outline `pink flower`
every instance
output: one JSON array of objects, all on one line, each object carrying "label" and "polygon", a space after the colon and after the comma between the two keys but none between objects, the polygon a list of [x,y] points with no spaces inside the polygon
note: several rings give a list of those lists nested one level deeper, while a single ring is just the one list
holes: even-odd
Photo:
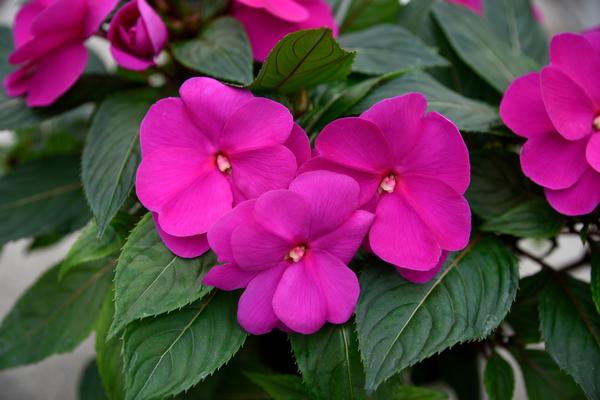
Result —
[{"label": "pink flower", "polygon": [[462,249],[467,245],[470,233],[470,209],[463,195],[469,183],[470,168],[467,148],[454,124],[436,112],[426,113],[427,101],[420,93],[411,94],[384,100],[376,104],[360,116],[339,119],[326,126],[317,138],[315,146],[318,155],[303,166],[302,170],[326,169],[347,174],[355,178],[360,185],[360,203],[366,209],[375,213],[376,217],[369,234],[368,246],[374,253],[400,270],[406,269],[415,271],[408,278],[414,281],[422,281],[415,273],[432,273],[432,269],[440,267],[440,261],[443,251],[453,251]]},{"label": "pink flower", "polygon": [[299,30],[325,27],[330,28],[337,37],[338,30],[330,7],[325,0],[234,0],[232,15],[243,24],[249,37],[255,59],[261,62],[265,60],[268,54],[278,41],[288,34]]},{"label": "pink flower", "polygon": [[111,23],[108,35],[111,45],[111,53],[118,64],[124,68],[137,71],[145,70],[155,64],[155,59],[166,45],[168,38],[167,28],[159,16],[148,4],[145,0],[132,0],[121,8],[115,15]]},{"label": "pink flower", "polygon": [[238,321],[243,328],[253,334],[264,334],[276,327],[305,334],[316,332],[327,322],[342,324],[351,317],[359,295],[359,285],[356,275],[347,265],[359,247],[374,218],[371,213],[357,209],[359,205],[359,185],[350,177],[325,171],[316,171],[300,175],[290,185],[289,190],[275,190],[264,194],[257,199],[242,203],[216,223],[208,234],[209,243],[218,256],[218,261],[227,264],[215,267],[204,277],[204,283],[225,290],[246,289],[239,300]]},{"label": "pink flower", "polygon": [[160,100],[151,107],[141,124],[140,135],[142,160],[137,172],[136,185],[137,195],[144,206],[153,212],[159,233],[169,248],[181,257],[195,257],[209,249],[205,234],[217,220],[239,202],[257,197],[266,191],[287,187],[296,174],[298,164],[309,158],[310,150],[307,136],[295,123],[287,108],[269,99],[255,97],[248,91],[230,87],[209,78],[191,78],[180,87],[180,98],[168,98]]},{"label": "pink flower", "polygon": [[515,80],[508,88],[501,103],[500,114],[505,124],[515,133],[527,139],[521,153],[521,165],[525,175],[544,188],[549,203],[559,212],[568,215],[582,215],[592,212],[600,202],[600,75],[600,42],[594,30],[586,35],[564,34],[555,36],[551,42],[550,55],[551,64],[538,73],[530,73]]},{"label": "pink flower", "polygon": [[7,76],[4,82],[7,94],[11,96],[27,95],[27,106],[48,106],[68,90],[77,80],[84,70],[88,56],[84,41],[97,31],[102,22],[115,6],[118,0],[32,0],[21,8],[15,19],[14,30],[14,41],[15,49],[8,58],[11,65],[20,65],[19,69]]},{"label": "pink flower", "polygon": [[482,15],[483,13],[483,9],[482,0],[446,0],[451,3],[462,5],[468,8],[475,13]]}]

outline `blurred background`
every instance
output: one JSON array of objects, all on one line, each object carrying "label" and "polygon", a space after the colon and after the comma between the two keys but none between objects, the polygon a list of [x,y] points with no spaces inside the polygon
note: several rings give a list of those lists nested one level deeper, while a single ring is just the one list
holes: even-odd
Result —
[{"label": "blurred background", "polygon": [[[7,371],[0,372],[0,400],[71,400],[77,398],[77,383],[86,363],[93,359],[93,338],[89,338],[73,353],[51,357],[38,364]],[[28,252],[29,240],[21,240],[7,244],[0,252],[0,320],[4,317],[22,292],[28,287],[50,266],[62,259],[78,235],[72,234],[50,249]],[[545,18],[543,24],[549,35],[566,31],[580,31],[600,24],[600,0],[535,0]],[[581,243],[576,237],[563,237],[559,242],[560,248],[546,261],[555,267],[559,267],[580,256],[583,251]],[[21,0],[0,0],[0,25],[10,26]],[[525,245],[533,252],[543,254],[548,244],[542,243],[530,242]],[[538,267],[522,259],[520,271],[524,274],[530,274],[536,271]],[[518,373],[515,399],[527,399]],[[0,132],[0,144],[8,144],[11,140],[11,132]],[[102,42],[92,40],[91,46],[106,54],[107,48]],[[589,270],[583,269],[576,275],[581,279],[589,280]],[[106,62],[110,62],[110,57],[105,57]]]}]

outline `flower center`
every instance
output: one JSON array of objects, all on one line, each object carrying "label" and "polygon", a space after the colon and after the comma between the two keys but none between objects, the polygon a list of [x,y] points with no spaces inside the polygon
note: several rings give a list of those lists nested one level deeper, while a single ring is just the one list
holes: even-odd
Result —
[{"label": "flower center", "polygon": [[380,193],[384,192],[389,193],[395,192],[394,191],[396,187],[396,175],[392,173],[383,178],[379,186],[379,191]]},{"label": "flower center", "polygon": [[288,254],[286,258],[287,259],[293,262],[297,262],[301,260],[305,254],[306,250],[306,246],[302,245],[300,245],[292,248]]},{"label": "flower center", "polygon": [[216,161],[218,169],[223,173],[227,174],[231,173],[231,169],[232,167],[230,162],[228,158],[225,156],[221,154],[217,154]]},{"label": "flower center", "polygon": [[593,121],[593,126],[595,131],[600,131],[600,114],[598,115],[597,115]]}]

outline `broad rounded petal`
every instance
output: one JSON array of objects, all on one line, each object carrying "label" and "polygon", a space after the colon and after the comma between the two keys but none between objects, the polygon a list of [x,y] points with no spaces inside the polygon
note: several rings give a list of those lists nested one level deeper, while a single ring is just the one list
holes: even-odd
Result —
[{"label": "broad rounded petal", "polygon": [[469,206],[465,198],[443,182],[428,177],[413,175],[407,175],[400,178],[401,185],[399,195],[402,195],[434,235],[441,249],[454,251],[463,249],[468,244],[471,226],[471,215]]},{"label": "broad rounded petal", "polygon": [[31,26],[31,32],[34,36],[38,37],[49,35],[59,34],[64,37],[68,37],[72,39],[79,39],[82,33],[84,20],[88,10],[87,0],[56,0],[53,2],[49,3],[33,22]]},{"label": "broad rounded petal", "polygon": [[525,137],[532,137],[556,131],[547,112],[542,97],[541,80],[539,72],[532,72],[514,80],[507,89],[502,99],[500,106],[500,115],[505,125],[518,135]]},{"label": "broad rounded petal", "polygon": [[262,194],[270,190],[286,188],[289,184],[296,174],[296,160],[293,154],[289,149],[282,145],[235,153],[229,158],[232,166],[231,173],[234,184],[247,199],[256,198]]},{"label": "broad rounded petal", "polygon": [[550,204],[559,212],[566,215],[573,216],[582,215],[590,213],[600,204],[600,174],[590,167],[575,184],[567,189],[557,190],[546,189],[545,194]]},{"label": "broad rounded petal", "polygon": [[33,38],[31,31],[31,27],[36,17],[46,8],[43,4],[34,1],[23,5],[15,17],[13,33],[13,38],[15,47],[19,47]]},{"label": "broad rounded petal", "polygon": [[102,23],[116,6],[120,0],[88,0],[88,10],[85,21],[84,36],[88,37],[94,34],[99,28]]},{"label": "broad rounded petal", "polygon": [[326,251],[344,263],[349,263],[356,253],[365,238],[374,219],[375,215],[367,211],[359,210],[354,212],[348,220],[335,230],[311,242],[310,247]]},{"label": "broad rounded petal", "polygon": [[428,282],[435,277],[440,270],[444,264],[447,258],[448,252],[442,250],[442,254],[438,263],[435,267],[430,270],[426,271],[420,271],[396,267],[397,270],[402,277],[414,283],[423,284]]},{"label": "broad rounded petal", "polygon": [[260,273],[253,279],[248,284],[246,289],[240,298],[237,315],[239,324],[249,333],[257,335],[267,333],[279,325],[279,319],[276,315],[273,308],[273,299],[282,275],[286,268],[286,263],[281,263],[276,266]]},{"label": "broad rounded petal", "polygon": [[339,324],[345,323],[353,314],[359,295],[360,289],[358,280],[356,275],[350,268],[337,258],[325,251],[317,250],[312,250],[306,255],[305,262],[305,267],[308,272],[313,275],[315,281],[318,281],[321,292],[327,303],[327,320],[332,323]]},{"label": "broad rounded petal", "polygon": [[593,168],[598,172],[600,172],[600,132],[593,134],[589,141],[586,148],[586,157],[589,164]]},{"label": "broad rounded petal", "polygon": [[309,18],[309,13],[307,9],[301,4],[293,0],[270,0],[266,2],[265,7],[266,10],[275,16],[281,19],[292,22],[300,22],[305,20]]},{"label": "broad rounded petal", "polygon": [[295,123],[290,135],[284,144],[286,147],[292,151],[296,158],[297,166],[299,168],[306,162],[311,158],[311,152],[310,141],[306,133],[299,125]]},{"label": "broad rounded petal", "polygon": [[470,179],[470,165],[467,147],[457,127],[450,121],[440,114],[432,112],[427,114],[423,121],[421,134],[413,149],[400,163],[399,167],[401,171],[431,177],[442,181],[459,193],[464,193],[469,185]]},{"label": "broad rounded petal", "polygon": [[524,174],[538,184],[551,189],[561,189],[569,187],[578,180],[588,167],[585,157],[586,140],[571,141],[563,138],[560,134],[554,133],[529,139],[524,145],[520,156],[521,164]]},{"label": "broad rounded petal", "polygon": [[212,250],[216,253],[219,262],[223,262],[234,263],[234,258],[231,246],[231,237],[234,230],[241,225],[251,223],[253,216],[253,212],[255,200],[250,200],[239,204],[230,211],[222,216],[211,228],[208,232],[208,241]]},{"label": "broad rounded petal", "polygon": [[596,27],[596,28],[584,32],[584,36],[590,43],[595,49],[599,54],[600,52],[600,27]]},{"label": "broad rounded petal", "polygon": [[229,153],[238,152],[283,144],[289,137],[294,124],[293,117],[286,107],[274,101],[264,98],[254,98],[236,110],[226,123],[220,136],[219,147],[224,151]]},{"label": "broad rounded petal", "polygon": [[294,244],[268,231],[256,223],[253,223],[240,226],[233,231],[231,238],[232,253],[236,262],[242,269],[249,270],[263,270],[271,267],[284,261],[287,255]]},{"label": "broad rounded petal", "polygon": [[589,97],[595,103],[596,107],[600,107],[600,77],[597,72],[600,71],[600,54],[583,35],[570,33],[566,33],[553,36],[550,47],[550,57],[551,65],[559,68],[573,80]]},{"label": "broad rounded petal", "polygon": [[88,58],[88,53],[84,45],[80,43],[73,43],[62,48],[49,55],[40,61],[36,70],[29,81],[27,99],[27,103],[29,107],[42,106],[46,106],[51,104],[72,87],[83,72]]},{"label": "broad rounded petal", "polygon": [[179,192],[158,210],[161,227],[170,234],[178,236],[188,236],[207,232],[217,220],[232,208],[232,194],[229,184],[221,172],[215,169],[210,169],[190,184],[189,187]]},{"label": "broad rounded petal", "polygon": [[186,148],[192,150],[196,155],[201,154],[206,158],[215,153],[216,149],[210,142],[196,127],[190,118],[186,110],[185,105],[180,98],[166,98],[160,100],[151,107],[142,121],[140,129],[140,145],[143,157],[157,150],[165,148]]},{"label": "broad rounded petal", "polygon": [[310,220],[309,207],[305,200],[299,195],[288,190],[274,190],[264,194],[257,199],[253,212],[254,220],[267,230],[276,235],[285,239],[290,243],[303,244],[308,240],[310,225]]},{"label": "broad rounded petal", "polygon": [[419,216],[403,197],[395,193],[383,195],[377,205],[376,214],[369,236],[369,244],[373,252],[382,259],[396,266],[423,271],[431,270],[438,263],[441,253],[441,249],[433,233]]},{"label": "broad rounded petal", "polygon": [[375,104],[361,115],[361,118],[367,119],[377,125],[389,144],[391,153],[395,160],[401,160],[405,155],[410,153],[421,133],[422,121],[427,108],[427,100],[421,93],[410,93],[405,95],[383,100]]},{"label": "broad rounded petal", "polygon": [[275,292],[273,299],[273,308],[278,318],[288,327],[294,331],[304,334],[311,334],[319,330],[326,323],[328,316],[328,306],[326,297],[323,295],[315,278],[308,270],[308,266],[305,262],[302,261],[292,264],[286,269]]},{"label": "broad rounded petal", "polygon": [[219,265],[212,267],[202,280],[203,284],[216,287],[222,290],[229,291],[245,288],[252,279],[256,277],[257,272],[251,272],[243,270],[234,264],[226,264],[224,265]]},{"label": "broad rounded petal", "polygon": [[353,179],[347,176],[327,171],[314,171],[301,174],[290,184],[290,190],[302,196],[310,208],[310,238],[317,238],[336,229],[346,221],[358,207],[360,189],[358,183]]},{"label": "broad rounded petal", "polygon": [[179,91],[181,98],[185,104],[191,118],[199,130],[208,137],[213,139],[215,143],[221,133],[226,122],[235,111],[253,98],[252,92],[245,90],[231,87],[221,83],[215,79],[203,77],[199,77],[189,79],[183,83]]},{"label": "broad rounded petal", "polygon": [[110,48],[111,53],[117,64],[122,67],[134,71],[142,71],[147,69],[155,64],[153,57],[145,58],[138,57],[137,55],[132,54],[113,45]]},{"label": "broad rounded petal", "polygon": [[352,177],[356,181],[357,181],[360,187],[359,203],[361,206],[372,200],[377,193],[378,188],[382,178],[379,174],[369,172],[361,171],[343,166],[320,156],[316,156],[304,164],[298,173],[299,175],[310,171],[317,171],[324,170],[334,172]]},{"label": "broad rounded petal", "polygon": [[176,255],[183,258],[194,258],[203,254],[209,250],[209,246],[206,234],[181,237],[170,235],[163,230],[158,222],[158,217],[156,213],[153,213],[153,218],[158,233],[164,244]]},{"label": "broad rounded petal", "polygon": [[12,97],[24,95],[27,91],[30,79],[30,69],[26,66],[24,66],[9,74],[8,74],[4,80],[4,85],[7,95]]},{"label": "broad rounded petal", "polygon": [[[302,4],[308,10],[310,17],[296,24],[297,28],[295,30],[311,29],[318,28],[329,28],[332,32],[333,37],[337,37],[339,30],[334,18],[332,9],[327,1],[308,1],[300,0]],[[277,1],[279,0],[272,0]]]},{"label": "broad rounded petal", "polygon": [[142,19],[149,34],[149,39],[152,45],[155,54],[157,54],[163,49],[167,42],[168,38],[168,31],[163,21],[153,8],[148,4],[146,0],[137,0],[137,3]]},{"label": "broad rounded petal", "polygon": [[542,70],[542,91],[544,102],[550,118],[559,133],[569,140],[578,140],[591,133],[594,119],[596,115],[596,111],[594,106],[588,97],[577,84],[558,68],[550,66],[546,67]]},{"label": "broad rounded petal", "polygon": [[391,170],[394,164],[387,142],[376,125],[368,120],[356,117],[339,118],[327,125],[318,136],[315,142],[315,146],[320,156],[345,166],[363,171],[386,174]]}]

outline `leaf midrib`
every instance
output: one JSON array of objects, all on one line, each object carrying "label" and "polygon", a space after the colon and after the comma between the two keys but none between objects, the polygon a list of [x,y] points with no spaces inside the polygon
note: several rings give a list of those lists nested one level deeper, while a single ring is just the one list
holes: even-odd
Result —
[{"label": "leaf midrib", "polygon": [[60,186],[44,192],[36,193],[32,195],[18,199],[18,200],[0,205],[0,211],[19,207],[41,201],[52,197],[61,195],[81,188],[81,183],[73,183],[66,185]]}]

